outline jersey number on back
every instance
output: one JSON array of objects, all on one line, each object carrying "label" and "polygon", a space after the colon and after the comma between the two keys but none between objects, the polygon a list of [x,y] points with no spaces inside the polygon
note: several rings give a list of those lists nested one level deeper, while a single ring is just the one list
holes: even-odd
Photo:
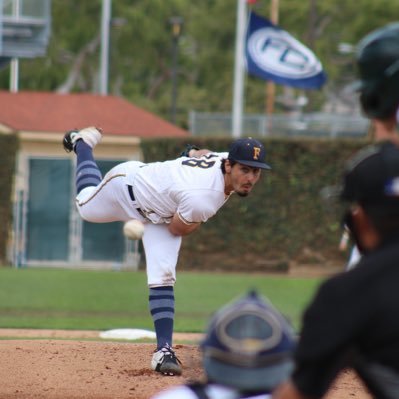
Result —
[{"label": "jersey number on back", "polygon": [[[210,168],[214,165],[216,161],[212,161],[210,158],[217,156],[215,155],[211,155],[200,158],[201,159],[195,158],[191,158],[186,160],[182,162],[182,166],[183,165],[194,167],[197,167],[205,169]],[[203,159],[206,158],[208,159]]]}]

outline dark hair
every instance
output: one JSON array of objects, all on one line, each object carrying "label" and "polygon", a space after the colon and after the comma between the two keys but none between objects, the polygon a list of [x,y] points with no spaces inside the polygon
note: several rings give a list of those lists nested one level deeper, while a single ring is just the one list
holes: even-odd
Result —
[{"label": "dark hair", "polygon": [[[222,159],[221,168],[223,174],[225,174],[226,173],[225,164],[227,160],[227,159]],[[232,168],[237,162],[231,159],[228,159],[230,164]]]}]

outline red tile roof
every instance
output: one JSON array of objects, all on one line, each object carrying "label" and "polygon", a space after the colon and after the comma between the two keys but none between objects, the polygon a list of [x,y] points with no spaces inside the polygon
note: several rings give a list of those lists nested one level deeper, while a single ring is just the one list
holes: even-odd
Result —
[{"label": "red tile roof", "polygon": [[16,131],[63,132],[75,128],[81,128],[92,125],[101,127],[107,135],[128,135],[142,137],[162,137],[187,136],[188,132],[147,111],[140,108],[119,97],[88,94],[60,94],[49,92],[24,92],[12,93],[5,91],[0,91],[0,123]]}]

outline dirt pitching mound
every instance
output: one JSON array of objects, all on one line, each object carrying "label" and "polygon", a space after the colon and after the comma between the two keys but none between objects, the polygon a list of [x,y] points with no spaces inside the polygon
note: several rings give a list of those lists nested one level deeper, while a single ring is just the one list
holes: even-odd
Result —
[{"label": "dirt pitching mound", "polygon": [[[51,339],[11,339],[3,338],[0,342],[0,399],[37,399],[41,398],[52,399],[95,399],[148,399],[156,393],[171,386],[204,378],[201,363],[201,354],[196,344],[179,344],[175,346],[176,353],[183,363],[183,375],[179,377],[165,377],[150,370],[150,361],[155,344],[123,342],[104,342],[79,340]],[[344,371],[328,394],[327,399],[370,399],[370,396],[352,372]]]}]

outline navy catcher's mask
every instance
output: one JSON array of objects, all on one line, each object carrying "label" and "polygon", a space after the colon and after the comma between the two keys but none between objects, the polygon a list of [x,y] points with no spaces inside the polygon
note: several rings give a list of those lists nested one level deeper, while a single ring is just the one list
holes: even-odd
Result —
[{"label": "navy catcher's mask", "polygon": [[218,383],[233,387],[243,391],[271,391],[280,383],[288,378],[293,368],[292,353],[295,346],[294,332],[282,315],[268,302],[254,291],[219,310],[211,320],[206,336],[202,344],[204,368],[209,380]]}]

